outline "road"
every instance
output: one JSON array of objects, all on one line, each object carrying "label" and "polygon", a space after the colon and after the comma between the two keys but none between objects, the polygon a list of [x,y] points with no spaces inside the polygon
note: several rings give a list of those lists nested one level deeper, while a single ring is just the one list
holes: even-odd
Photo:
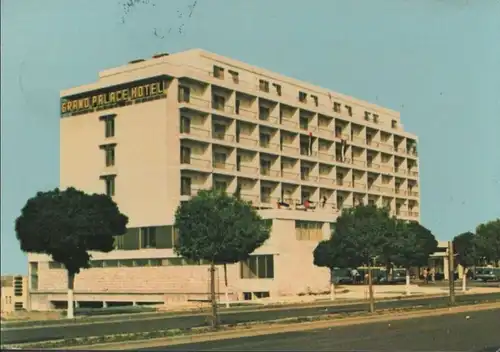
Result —
[{"label": "road", "polygon": [[[226,350],[267,351],[283,351],[287,350],[302,351],[405,351],[470,351],[493,352],[500,351],[500,336],[498,326],[500,319],[500,309],[482,311],[396,321],[389,323],[373,323],[360,325],[336,327],[326,329],[305,331],[208,342],[150,348],[142,350],[183,351],[222,351]],[[465,319],[468,314],[471,319]]]},{"label": "road", "polygon": [[[55,325],[15,327],[1,327],[1,340],[3,344],[13,344],[83,337],[142,332],[171,329],[184,329],[206,325],[207,313],[202,314],[190,314],[176,316],[159,314],[153,317],[129,320],[114,318],[108,321],[97,321],[84,323],[80,321],[66,321],[60,322]],[[256,321],[266,321],[294,317],[313,316],[346,312],[352,312],[367,311],[367,303],[344,305],[333,305],[330,301],[313,306],[273,308],[269,309],[249,310],[239,310],[231,312],[221,312],[221,324],[232,324]],[[424,306],[446,304],[447,297],[440,297],[436,298],[416,299],[408,299],[393,301],[378,302],[376,305],[378,309],[401,308],[419,305]],[[457,302],[469,302],[489,300],[500,300],[500,293],[484,294],[457,296]]]}]

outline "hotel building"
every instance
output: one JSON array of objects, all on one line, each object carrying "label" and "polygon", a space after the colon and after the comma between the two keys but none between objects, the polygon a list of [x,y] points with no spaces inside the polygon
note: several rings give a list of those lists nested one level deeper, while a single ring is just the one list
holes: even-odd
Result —
[{"label": "hotel building", "polygon": [[[194,263],[176,256],[172,249],[176,234],[172,226],[177,206],[203,189],[216,188],[238,193],[256,207],[263,218],[272,221],[272,232],[269,240],[245,262],[228,266],[228,290],[231,301],[329,290],[329,270],[314,267],[312,253],[318,241],[329,237],[332,224],[343,209],[361,203],[389,206],[394,215],[409,220],[419,220],[419,191],[417,137],[404,130],[399,113],[206,51],[195,49],[173,54],[163,54],[100,72],[97,82],[61,91],[60,148],[60,187],[73,186],[88,192],[102,192],[111,195],[130,220],[128,233],[116,240],[116,250],[106,254],[94,252],[91,267],[78,275],[75,282],[75,298],[80,306],[164,303],[168,304],[207,297],[209,273],[206,263]],[[31,307],[40,310],[63,305],[66,299],[66,272],[44,255],[29,254]],[[218,289],[224,295],[223,275],[220,269]]]}]

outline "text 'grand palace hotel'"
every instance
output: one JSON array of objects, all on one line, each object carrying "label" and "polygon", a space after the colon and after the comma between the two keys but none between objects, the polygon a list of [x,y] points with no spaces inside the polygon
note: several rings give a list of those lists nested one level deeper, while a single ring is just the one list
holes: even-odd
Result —
[{"label": "text 'grand palace hotel'", "polygon": [[[72,186],[88,192],[105,192],[114,198],[122,211],[129,216],[129,232],[116,241],[116,250],[106,254],[94,252],[91,267],[77,276],[75,283],[75,299],[80,306],[165,303],[169,304],[208,297],[208,266],[203,263],[194,263],[176,256],[172,249],[176,235],[172,226],[177,206],[201,190],[214,187],[232,193],[239,191],[242,198],[252,202],[263,218],[272,221],[271,238],[246,261],[228,267],[229,296],[231,301],[329,290],[329,270],[314,267],[312,253],[319,240],[329,238],[330,227],[343,208],[361,203],[388,206],[394,214],[404,219],[419,220],[418,162],[415,136],[404,131],[398,113],[205,51],[196,49],[169,55],[158,55],[148,60],[136,60],[124,66],[103,71],[95,83],[66,90],[61,93],[61,147],[60,188]],[[31,308],[42,310],[63,304],[66,299],[66,271],[44,255],[29,254],[29,265]],[[219,290],[224,293],[223,275],[219,274]]]}]

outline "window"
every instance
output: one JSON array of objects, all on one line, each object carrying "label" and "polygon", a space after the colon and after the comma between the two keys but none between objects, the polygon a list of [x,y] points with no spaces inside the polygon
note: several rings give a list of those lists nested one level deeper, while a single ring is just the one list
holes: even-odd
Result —
[{"label": "window", "polygon": [[114,117],[110,117],[112,118],[107,118],[104,120],[105,126],[105,137],[107,138],[114,137],[115,135],[115,121]]},{"label": "window", "polygon": [[14,309],[17,311],[22,310],[24,309],[23,302],[15,302],[14,305]]},{"label": "window", "polygon": [[213,137],[217,139],[224,139],[226,130],[226,126],[222,124],[218,123],[214,123],[213,128]]},{"label": "window", "polygon": [[369,198],[368,203],[370,206],[375,206],[376,204],[375,200],[374,199],[370,199]]},{"label": "window", "polygon": [[300,241],[321,241],[323,238],[323,222],[307,221],[300,221],[296,220],[295,223],[296,235],[296,239]]},{"label": "window", "polygon": [[180,132],[183,133],[189,134],[190,132],[190,124],[191,120],[189,117],[181,116],[180,127]]},{"label": "window", "polygon": [[14,295],[17,297],[19,297],[23,295],[23,278],[20,276],[14,278]]},{"label": "window", "polygon": [[269,147],[271,139],[271,136],[269,134],[260,132],[260,146],[265,148]]},{"label": "window", "polygon": [[391,126],[392,128],[396,128],[397,126],[397,120],[392,120],[391,122]]},{"label": "window", "polygon": [[189,177],[181,177],[181,195],[185,195],[189,196],[192,194],[191,185],[191,178]]},{"label": "window", "polygon": [[313,100],[315,106],[318,106],[319,105],[318,96],[314,95],[311,95],[311,97]]},{"label": "window", "polygon": [[309,119],[306,117],[300,117],[299,122],[300,128],[304,130],[307,130],[308,128]]},{"label": "window", "polygon": [[218,191],[225,192],[227,188],[227,182],[218,180],[214,181],[214,189]]},{"label": "window", "polygon": [[306,103],[307,101],[307,94],[305,92],[299,91],[298,96],[300,102]]},{"label": "window", "polygon": [[235,113],[238,114],[239,114],[240,110],[240,106],[241,102],[239,99],[236,99],[235,104]]},{"label": "window", "polygon": [[64,267],[64,265],[58,262],[52,261],[48,263],[49,265],[49,269],[63,269]]},{"label": "window", "polygon": [[38,290],[38,262],[30,262],[29,264],[30,268],[29,273],[30,271],[30,286],[31,290]]},{"label": "window", "polygon": [[241,278],[248,279],[267,279],[274,278],[274,255],[252,255],[247,260],[240,262],[240,274]]},{"label": "window", "polygon": [[371,115],[373,116],[373,121],[374,123],[378,123],[379,121],[379,116],[380,115],[376,114]]},{"label": "window", "polygon": [[346,110],[347,108],[348,115],[352,117],[352,107],[348,105],[345,105]]},{"label": "window", "polygon": [[259,80],[259,90],[265,92],[269,92],[269,82],[265,80],[261,80],[263,79]]},{"label": "window", "polygon": [[181,154],[180,156],[181,160],[181,164],[190,164],[191,162],[191,150],[190,148],[185,146],[181,146]]},{"label": "window", "polygon": [[143,227],[140,229],[141,237],[141,242],[140,247],[143,248],[156,248],[156,227]]},{"label": "window", "polygon": [[213,160],[214,158],[214,163],[218,165],[225,165],[227,159],[227,155],[225,153],[219,152],[215,152],[214,155]]},{"label": "window", "polygon": [[190,88],[185,86],[179,86],[178,91],[178,102],[182,103],[183,102],[189,103],[190,101]]},{"label": "window", "polygon": [[278,96],[281,96],[282,94],[282,89],[281,85],[274,83],[273,82],[273,87],[274,87]]},{"label": "window", "polygon": [[229,70],[227,71],[231,74],[233,82],[235,83],[239,83],[239,73],[235,71],[231,70]]},{"label": "window", "polygon": [[101,176],[101,178],[104,182],[105,188],[105,194],[110,197],[111,197],[115,195],[115,181],[116,175],[107,175],[105,176]]},{"label": "window", "polygon": [[215,66],[214,64],[213,69],[213,73],[214,77],[221,79],[225,78],[224,77],[224,68],[223,68],[219,66]]},{"label": "window", "polygon": [[270,109],[268,107],[264,106],[259,106],[259,119],[261,120],[265,120],[269,119],[270,113]]},{"label": "window", "polygon": [[333,108],[334,112],[340,113],[341,111],[341,104],[337,102],[334,102]]},{"label": "window", "polygon": [[225,104],[225,97],[220,95],[214,94],[212,98],[212,107],[217,110],[224,110]]},{"label": "window", "polygon": [[110,167],[115,165],[115,144],[109,144],[111,145],[106,145],[102,146],[103,151],[104,149],[105,157],[105,163],[106,167]]}]

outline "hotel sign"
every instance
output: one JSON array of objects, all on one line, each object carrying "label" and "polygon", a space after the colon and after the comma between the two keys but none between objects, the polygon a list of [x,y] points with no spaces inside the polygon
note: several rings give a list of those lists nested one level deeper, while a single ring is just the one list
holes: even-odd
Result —
[{"label": "hotel sign", "polygon": [[61,117],[66,117],[104,110],[165,98],[168,85],[168,77],[163,75],[135,81],[77,94],[70,96],[62,97],[60,109]]}]

